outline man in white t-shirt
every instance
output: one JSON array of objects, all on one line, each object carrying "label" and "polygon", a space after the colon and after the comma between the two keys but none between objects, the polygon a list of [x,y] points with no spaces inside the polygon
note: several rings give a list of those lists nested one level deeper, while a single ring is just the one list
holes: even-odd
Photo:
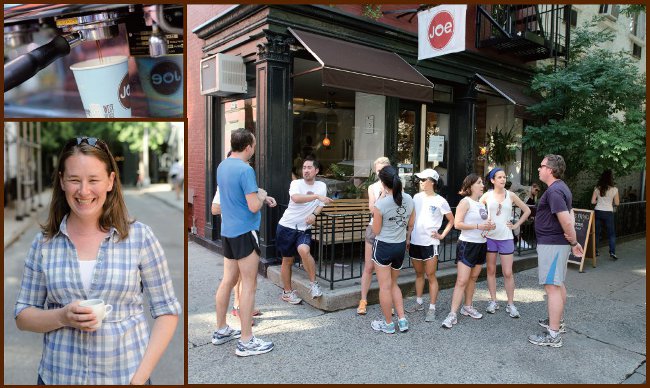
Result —
[{"label": "man in white t-shirt", "polygon": [[291,286],[292,267],[296,253],[300,255],[304,267],[310,279],[310,289],[312,298],[320,297],[323,293],[315,278],[315,262],[310,252],[311,236],[311,226],[324,205],[333,202],[326,195],[328,190],[324,182],[314,181],[320,167],[317,161],[309,156],[303,161],[302,172],[303,179],[293,180],[290,185],[289,193],[290,197],[289,204],[278,224],[276,234],[276,247],[282,258],[281,276],[284,288],[281,299],[291,304],[299,304],[301,300]]}]

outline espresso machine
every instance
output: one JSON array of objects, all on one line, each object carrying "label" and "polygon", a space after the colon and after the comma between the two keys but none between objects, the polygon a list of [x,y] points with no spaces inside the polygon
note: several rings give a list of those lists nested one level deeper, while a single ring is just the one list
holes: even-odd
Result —
[{"label": "espresso machine", "polygon": [[[184,5],[99,4],[11,4],[4,7],[4,117],[86,117],[88,110],[84,108],[71,66],[87,60],[114,55],[128,56],[128,75],[124,89],[130,96],[130,108],[134,117],[183,117],[178,108],[177,89],[183,86],[183,63]],[[163,99],[168,107],[173,103],[174,109],[162,109],[159,104]],[[102,88],[101,79],[97,79],[92,87]],[[160,65],[160,58],[165,58],[164,65]]]}]

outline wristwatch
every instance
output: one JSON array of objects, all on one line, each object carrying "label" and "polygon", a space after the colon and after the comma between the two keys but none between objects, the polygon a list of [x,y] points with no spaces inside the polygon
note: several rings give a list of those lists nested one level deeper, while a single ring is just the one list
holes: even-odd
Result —
[{"label": "wristwatch", "polygon": [[570,246],[573,247],[577,245],[578,243],[578,241],[573,242],[575,243],[569,243]]}]

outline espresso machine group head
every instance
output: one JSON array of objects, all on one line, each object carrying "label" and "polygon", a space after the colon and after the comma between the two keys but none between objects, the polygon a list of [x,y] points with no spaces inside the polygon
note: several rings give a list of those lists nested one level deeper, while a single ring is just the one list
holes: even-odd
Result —
[{"label": "espresso machine group head", "polygon": [[56,27],[58,35],[48,43],[17,57],[4,65],[4,92],[8,91],[29,79],[56,60],[69,54],[72,48],[83,42],[109,39],[119,36],[119,23],[126,23],[128,18],[138,17],[142,24],[152,27],[148,50],[151,56],[167,55],[167,42],[160,30],[183,34],[182,22],[177,26],[182,17],[182,6],[142,5],[137,4],[123,5],[112,4],[98,5],[81,5],[27,5],[5,8],[4,42],[6,47],[17,47],[31,42],[31,33],[44,26],[51,25]]}]

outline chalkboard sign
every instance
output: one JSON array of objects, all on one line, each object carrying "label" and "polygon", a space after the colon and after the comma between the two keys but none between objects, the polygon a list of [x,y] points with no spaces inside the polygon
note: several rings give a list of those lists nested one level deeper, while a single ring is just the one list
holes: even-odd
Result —
[{"label": "chalkboard sign", "polygon": [[593,267],[596,267],[595,244],[595,228],[594,211],[585,209],[577,209],[573,208],[575,223],[574,228],[575,228],[577,240],[581,245],[583,247],[584,253],[582,257],[577,257],[572,254],[569,257],[569,263],[571,263],[580,265],[580,272],[583,272],[584,262],[586,258],[591,258]]}]

